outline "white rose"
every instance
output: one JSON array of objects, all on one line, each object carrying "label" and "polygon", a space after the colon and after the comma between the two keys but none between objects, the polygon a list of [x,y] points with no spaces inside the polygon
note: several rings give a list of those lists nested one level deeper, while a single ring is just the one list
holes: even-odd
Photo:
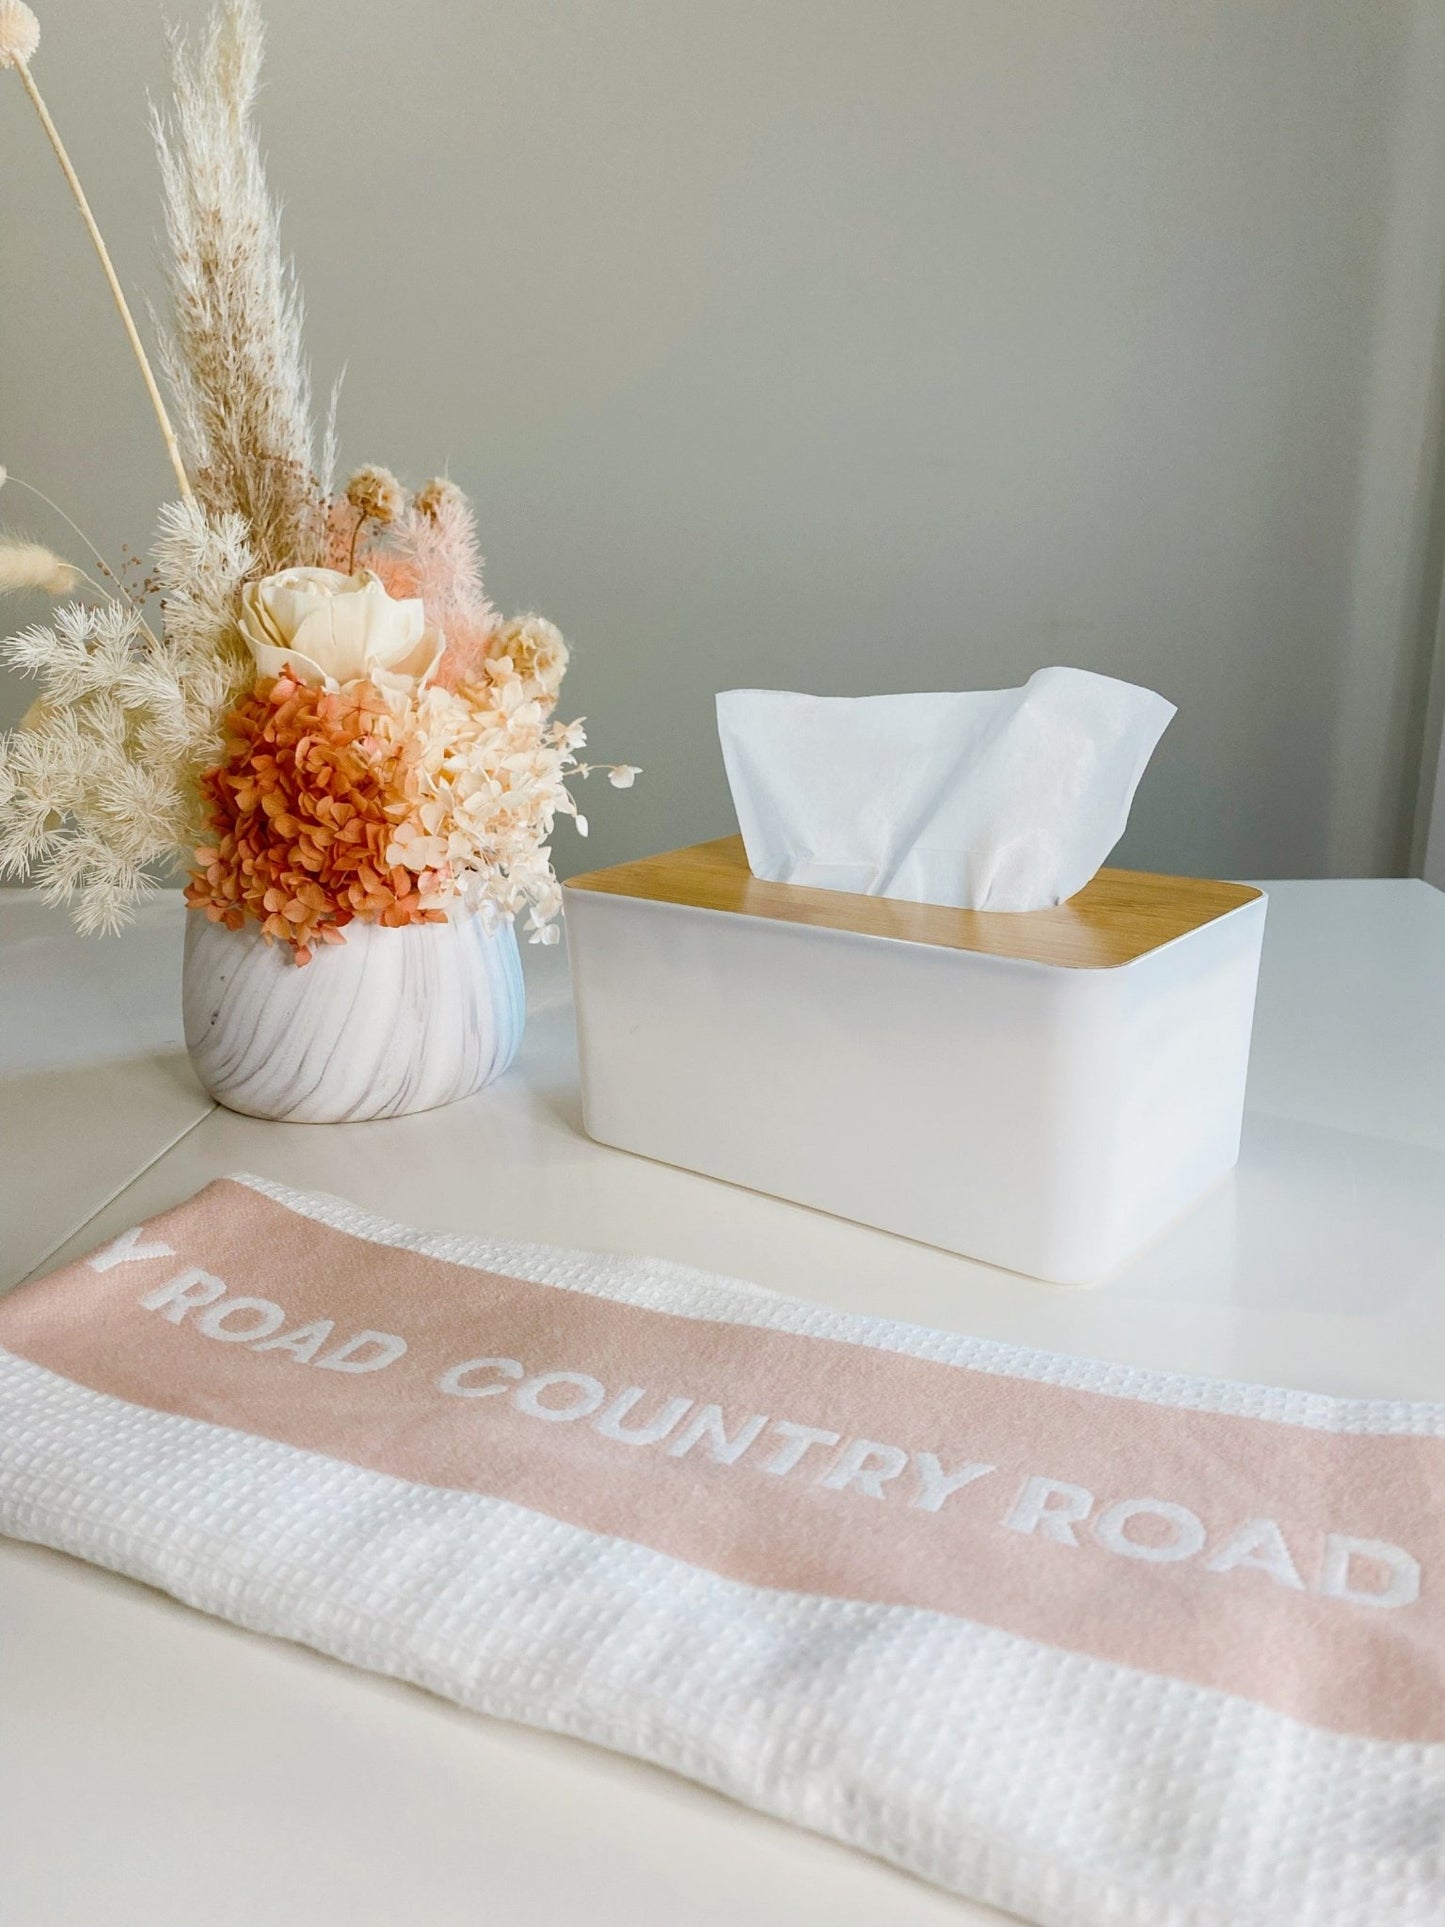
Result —
[{"label": "white rose", "polygon": [[381,686],[404,693],[429,679],[445,645],[440,630],[427,624],[422,599],[390,597],[375,572],[364,569],[350,575],[323,568],[295,567],[244,586],[238,625],[262,676],[278,676],[288,667],[302,682],[335,691],[344,684],[367,677]]}]

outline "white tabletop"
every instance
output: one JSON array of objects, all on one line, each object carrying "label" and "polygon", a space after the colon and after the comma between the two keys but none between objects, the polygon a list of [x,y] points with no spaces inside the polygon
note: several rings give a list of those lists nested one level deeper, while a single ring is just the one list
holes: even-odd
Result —
[{"label": "white tabletop", "polygon": [[[179,1045],[179,901],[163,897],[124,940],[83,943],[24,892],[0,892],[0,1290],[180,1200],[217,1173],[246,1168],[428,1226],[671,1257],[823,1301],[1097,1358],[1358,1395],[1445,1398],[1445,896],[1416,881],[1272,884],[1243,1154],[1237,1174],[1110,1284],[1085,1290],[1050,1287],[590,1143],[581,1133],[564,956],[530,950],[528,1036],[508,1078],[465,1104],[416,1118],[344,1127],[266,1125],[215,1109],[197,1087]],[[485,1721],[405,1688],[228,1627],[56,1554],[0,1543],[0,1917],[8,1927],[391,1927],[416,1918],[434,1927],[622,1927],[763,1923],[977,1927],[1001,1918],[652,1770],[568,1741]]]}]

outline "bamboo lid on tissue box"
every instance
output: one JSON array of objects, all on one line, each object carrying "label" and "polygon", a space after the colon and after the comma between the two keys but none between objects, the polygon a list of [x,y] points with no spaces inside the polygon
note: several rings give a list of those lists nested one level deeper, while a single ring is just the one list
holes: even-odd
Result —
[{"label": "bamboo lid on tissue box", "polygon": [[971,911],[761,880],[751,875],[741,836],[731,836],[575,877],[567,888],[739,914],[1066,967],[1098,969],[1124,965],[1261,896],[1259,889],[1242,884],[1105,868],[1065,904],[1028,912]]}]

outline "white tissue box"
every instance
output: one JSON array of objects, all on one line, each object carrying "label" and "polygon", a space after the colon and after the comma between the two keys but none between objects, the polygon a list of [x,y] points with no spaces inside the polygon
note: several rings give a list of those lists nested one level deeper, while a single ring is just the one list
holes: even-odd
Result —
[{"label": "white tissue box", "polygon": [[736,837],[578,877],[565,888],[586,1129],[593,1138],[1054,1282],[1088,1282],[1112,1273],[1236,1163],[1266,898],[1251,886],[1105,870],[1065,905],[1028,913],[973,912],[755,880]]}]

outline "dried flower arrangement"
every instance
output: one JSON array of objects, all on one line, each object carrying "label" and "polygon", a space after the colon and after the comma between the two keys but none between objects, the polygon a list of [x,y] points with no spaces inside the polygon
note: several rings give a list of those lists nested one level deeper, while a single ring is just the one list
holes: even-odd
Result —
[{"label": "dried flower arrangement", "polygon": [[[0,586],[71,598],[51,619],[0,644],[3,661],[42,683],[23,725],[0,740],[0,875],[34,875],[48,900],[69,902],[82,931],[116,930],[178,852],[190,863],[189,904],[234,930],[253,920],[303,964],[358,917],[391,926],[444,919],[459,905],[494,920],[524,916],[533,942],[556,941],[560,893],[547,844],[556,816],[569,814],[586,834],[567,781],[591,773],[578,759],[585,731],[553,715],[569,653],[557,629],[535,614],[502,622],[485,597],[474,513],[454,483],[438,477],[411,495],[387,469],[368,464],[334,493],[336,390],[317,454],[297,283],[284,254],[252,120],[263,46],[256,0],[223,0],[196,50],[174,39],[172,114],[152,116],[164,190],[171,325],[160,333],[160,363],[176,414],[172,422],[100,232],[30,70],[40,27],[24,0],[0,0],[0,69],[14,68],[36,109],[88,228],[139,365],[175,472],[181,499],[162,508],[151,574],[132,592],[83,537],[101,580],[34,542],[0,538]],[[636,769],[614,766],[611,783],[629,787]]]}]

